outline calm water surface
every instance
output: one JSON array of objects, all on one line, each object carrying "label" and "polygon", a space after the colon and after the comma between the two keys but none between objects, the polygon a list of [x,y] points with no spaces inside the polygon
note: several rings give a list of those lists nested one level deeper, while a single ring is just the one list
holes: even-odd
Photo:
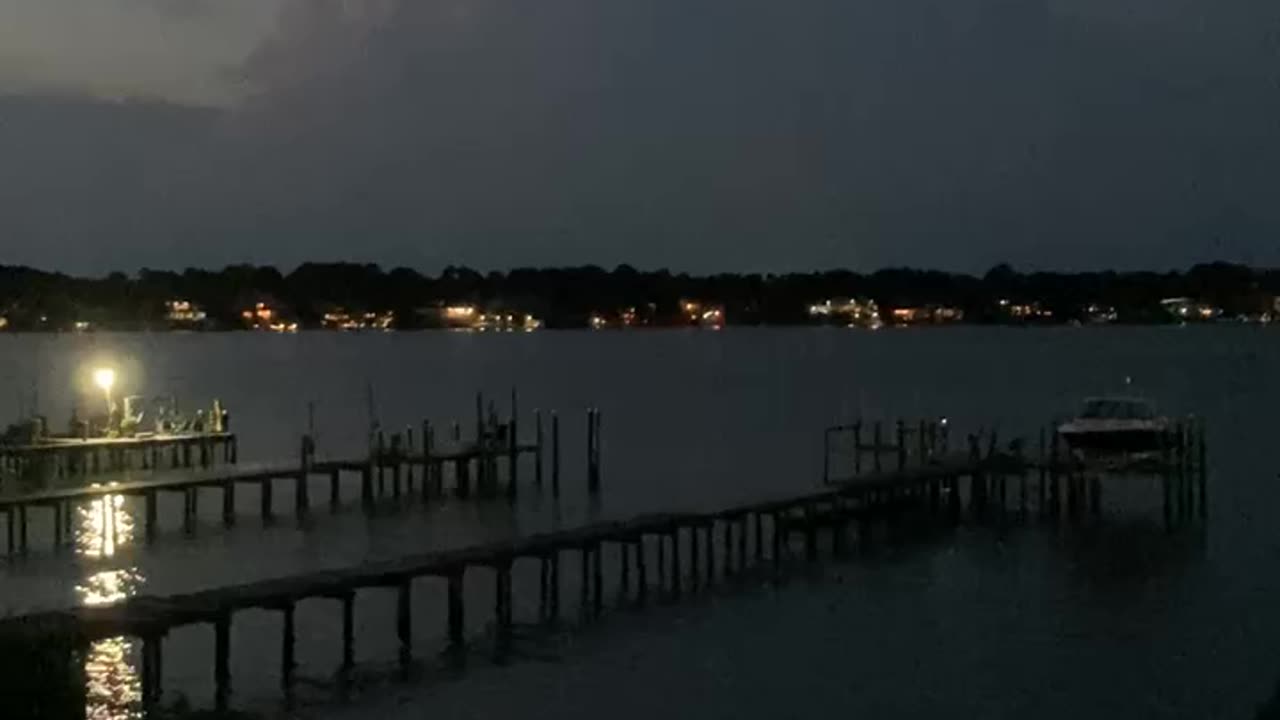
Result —
[{"label": "calm water surface", "polygon": [[[1027,433],[1089,393],[1120,389],[1125,375],[1170,413],[1197,413],[1210,423],[1211,499],[1207,529],[1170,538],[1159,528],[1158,499],[1138,487],[1116,488],[1126,500],[1096,529],[965,530],[922,545],[892,547],[782,588],[756,587],[642,615],[619,614],[590,631],[544,641],[547,661],[475,668],[460,677],[380,690],[346,708],[330,702],[329,680],[340,656],[336,607],[319,600],[299,607],[303,715],[501,716],[740,717],[811,716],[838,708],[872,717],[1248,717],[1280,676],[1280,539],[1276,443],[1280,333],[1253,327],[1016,330],[972,328],[866,333],[816,329],[502,335],[400,334],[0,336],[0,407],[8,418],[33,405],[61,425],[74,402],[93,403],[86,373],[98,363],[118,366],[124,392],[173,393],[193,403],[219,397],[232,411],[244,461],[287,459],[310,424],[327,456],[362,453],[371,406],[385,426],[473,417],[474,390],[483,389],[504,406],[512,385],[519,387],[521,409],[559,408],[565,416],[567,489],[559,508],[529,492],[516,507],[457,502],[381,512],[373,520],[354,510],[263,528],[252,519],[257,496],[241,493],[245,516],[234,531],[221,530],[211,498],[196,538],[182,538],[172,511],[160,543],[139,547],[133,502],[113,499],[78,508],[75,551],[0,563],[0,612],[16,612],[191,590],[463,544],[604,516],[696,507],[814,486],[821,477],[821,427],[856,417],[947,415],[965,427],[999,425],[1003,436]],[[243,612],[233,629],[234,704],[268,713],[277,711],[278,616]],[[166,644],[165,691],[204,707],[212,696],[212,632],[198,627],[176,631]],[[127,640],[96,645],[90,657],[90,711],[95,717],[115,717],[137,695],[136,650]],[[374,669],[394,663],[392,598],[369,591],[357,607],[358,660]],[[603,409],[605,492],[596,508],[583,499],[582,407]],[[424,654],[443,645],[443,593],[424,580],[415,587],[415,642]],[[467,588],[488,608],[488,579],[476,577]],[[487,612],[470,615],[471,632],[483,635]],[[280,514],[289,518],[287,493],[277,493]]]}]

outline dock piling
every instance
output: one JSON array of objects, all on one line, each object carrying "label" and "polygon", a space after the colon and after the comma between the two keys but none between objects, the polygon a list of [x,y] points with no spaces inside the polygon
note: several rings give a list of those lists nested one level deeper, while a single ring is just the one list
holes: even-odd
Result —
[{"label": "dock piling", "polygon": [[544,466],[543,462],[544,434],[541,409],[535,409],[534,413],[535,419],[536,442],[535,459],[535,485],[540,491],[543,486],[543,476]]},{"label": "dock piling", "polygon": [[282,642],[281,665],[281,682],[286,695],[291,695],[296,664],[295,659],[296,639],[295,616],[295,604],[290,602],[284,605],[282,609]]},{"label": "dock piling", "polygon": [[236,483],[232,480],[227,480],[223,482],[221,487],[223,504],[222,509],[222,518],[225,527],[230,528],[235,525],[235,487]]},{"label": "dock piling", "polygon": [[355,592],[348,591],[340,595],[342,618],[342,656],[341,671],[345,679],[354,668],[355,664],[354,629],[354,610]]},{"label": "dock piling", "polygon": [[226,713],[229,707],[230,687],[230,636],[231,618],[230,613],[225,611],[216,618],[214,623],[215,639],[215,708],[220,713]]},{"label": "dock piling", "polygon": [[463,581],[464,575],[460,569],[447,575],[447,595],[448,629],[450,650],[460,658],[465,648],[464,635],[464,617],[465,609],[463,595]]},{"label": "dock piling", "polygon": [[410,579],[404,579],[397,585],[397,597],[396,630],[398,642],[398,651],[399,663],[402,675],[407,675],[412,660],[411,593],[411,583]]},{"label": "dock piling", "polygon": [[558,414],[553,410],[551,416],[552,448],[552,487],[553,497],[559,498],[560,494],[560,440],[559,421]]}]

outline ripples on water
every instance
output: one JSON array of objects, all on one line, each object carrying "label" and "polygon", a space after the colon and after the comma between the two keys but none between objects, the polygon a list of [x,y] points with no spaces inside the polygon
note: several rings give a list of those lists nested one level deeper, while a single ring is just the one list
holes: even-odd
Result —
[{"label": "ripples on water", "polygon": [[[86,606],[106,605],[137,595],[145,580],[136,567],[112,567],[118,550],[134,541],[134,523],[121,495],[108,495],[76,507],[75,551],[78,556],[85,559],[85,578],[75,589],[80,602]],[[124,636],[97,641],[88,649],[84,667],[86,679],[86,717],[90,720],[127,720],[144,717],[141,707],[142,693],[136,644]]]}]

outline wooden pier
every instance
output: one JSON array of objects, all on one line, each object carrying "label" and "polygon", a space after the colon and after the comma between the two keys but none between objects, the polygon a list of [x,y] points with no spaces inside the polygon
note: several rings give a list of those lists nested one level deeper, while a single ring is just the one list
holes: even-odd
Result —
[{"label": "wooden pier", "polygon": [[[183,496],[181,526],[186,534],[195,534],[202,491],[212,491],[221,503],[223,525],[231,528],[237,521],[237,495],[246,486],[259,497],[258,513],[264,525],[275,521],[275,496],[280,485],[292,492],[295,517],[306,518],[314,506],[311,487],[317,478],[327,482],[327,504],[331,513],[340,510],[343,483],[358,483],[362,508],[372,510],[381,498],[419,497],[425,503],[450,493],[461,499],[505,497],[513,501],[519,493],[521,459],[532,456],[534,488],[541,491],[544,485],[545,454],[550,453],[550,482],[552,494],[558,498],[561,490],[560,424],[558,413],[550,413],[550,438],[544,428],[542,412],[534,412],[534,441],[520,441],[516,420],[503,424],[487,421],[479,427],[479,440],[463,440],[455,422],[453,440],[437,443],[435,429],[428,420],[421,424],[420,444],[415,448],[412,428],[389,437],[379,433],[367,458],[316,460],[316,446],[309,436],[302,437],[297,462],[238,466],[234,469],[202,468],[167,470],[149,473],[140,478],[14,494],[0,494],[0,515],[5,525],[4,548],[9,555],[29,553],[32,515],[46,512],[52,524],[52,548],[59,549],[71,541],[73,508],[111,496],[131,497],[142,501],[144,536],[148,543],[155,541],[160,533],[160,498],[165,495]],[[601,411],[587,409],[586,471],[588,492],[594,495],[601,491]]]},{"label": "wooden pier", "polygon": [[238,442],[235,434],[227,432],[209,432],[122,438],[53,439],[41,443],[15,446],[0,445],[0,471],[19,475],[36,466],[53,477],[66,477],[114,472],[136,468],[145,469],[210,467],[219,461],[234,463],[238,460]]},{"label": "wooden pier", "polygon": [[[661,513],[601,522],[449,551],[412,554],[393,560],[165,597],[141,596],[108,605],[39,613],[0,621],[0,652],[22,652],[24,648],[85,647],[96,640],[125,636],[141,640],[142,704],[154,708],[162,697],[164,638],[176,628],[202,624],[213,632],[213,708],[223,712],[232,706],[232,628],[237,612],[265,610],[280,614],[280,678],[285,697],[292,697],[297,655],[296,609],[300,602],[327,601],[335,604],[334,623],[341,626],[341,655],[333,659],[342,679],[356,666],[354,608],[361,592],[393,590],[396,600],[392,627],[400,670],[407,674],[421,651],[412,644],[414,580],[427,577],[444,580],[447,651],[459,658],[468,647],[463,579],[481,573],[492,580],[492,653],[502,659],[512,650],[516,620],[512,572],[519,563],[537,564],[537,615],[520,623],[553,625],[564,621],[566,558],[577,561],[578,617],[584,622],[600,617],[607,609],[640,607],[654,600],[673,601],[752,569],[784,575],[789,566],[847,553],[852,543],[868,547],[882,525],[899,538],[914,531],[923,536],[967,519],[978,522],[1030,519],[1033,504],[1042,516],[1055,516],[1065,504],[1081,513],[1100,497],[1088,473],[1100,470],[1048,449],[1038,457],[1027,457],[1023,441],[1002,448],[995,433],[968,434],[966,447],[952,452],[944,425],[893,423],[894,442],[886,442],[884,424],[872,424],[871,443],[854,443],[852,463],[870,466],[848,477],[834,476],[828,462],[824,487],[703,511]],[[1153,469],[1169,476],[1166,497],[1186,519],[1206,506],[1204,426],[1187,423]],[[431,477],[430,465],[466,458],[484,463],[491,449],[431,447],[433,451],[401,457],[424,468],[423,481]],[[365,488],[375,487],[371,464],[304,463],[299,473],[359,471]],[[599,419],[588,414],[588,479],[598,488]],[[538,448],[540,469],[542,432],[536,445],[521,446],[508,435],[508,453]],[[827,451],[837,445],[836,436],[862,424],[827,430]],[[603,555],[618,559],[607,578]],[[557,424],[553,417],[553,447],[558,448]],[[553,468],[559,465],[558,450],[552,452]],[[1010,482],[1018,483],[1011,503]]]},{"label": "wooden pier", "polygon": [[[232,681],[230,631],[236,613],[253,609],[279,612],[281,620],[280,668],[286,695],[294,681],[297,635],[293,620],[298,602],[328,599],[336,604],[335,623],[342,624],[342,656],[335,659],[341,672],[354,668],[354,606],[361,591],[392,588],[396,594],[394,629],[402,669],[413,663],[411,598],[414,579],[432,577],[446,580],[448,649],[458,654],[465,649],[463,576],[481,571],[493,579],[493,653],[502,658],[511,648],[515,621],[511,572],[516,562],[538,563],[539,590],[536,623],[557,623],[563,619],[562,566],[566,552],[580,559],[578,611],[583,620],[601,616],[612,597],[614,607],[636,607],[657,599],[673,600],[740,573],[752,565],[782,567],[797,541],[807,562],[821,555],[820,533],[829,534],[832,552],[845,552],[849,526],[857,525],[864,542],[872,524],[914,509],[940,518],[949,506],[941,498],[958,498],[962,478],[980,478],[987,469],[1007,464],[1003,458],[985,458],[975,464],[963,456],[905,470],[873,474],[816,491],[741,504],[715,511],[656,514],[593,524],[450,551],[411,555],[390,561],[165,597],[138,597],[111,605],[42,613],[0,621],[0,645],[51,642],[82,647],[100,639],[128,636],[142,641],[142,681],[144,704],[155,705],[162,693],[164,637],[175,628],[205,624],[213,631],[214,708],[225,711],[230,705]],[[601,553],[613,547],[620,558],[615,578],[605,578]]]},{"label": "wooden pier", "polygon": [[[1207,518],[1208,509],[1206,428],[1202,420],[1190,417],[1173,421],[1154,452],[1130,456],[1088,457],[1069,452],[1056,431],[1056,421],[1038,430],[1038,452],[1031,454],[1026,438],[1015,438],[1002,448],[997,431],[979,431],[966,437],[970,459],[1003,455],[1012,462],[999,472],[983,474],[973,488],[976,509],[995,508],[1003,517],[1012,507],[1024,516],[1034,508],[1041,517],[1078,517],[1101,514],[1105,483],[1140,476],[1158,478],[1161,486],[1161,505],[1166,526],[1172,529],[1190,520]],[[888,466],[903,471],[912,463],[927,463],[950,452],[950,433],[947,421],[930,419],[914,421],[857,422],[830,427],[824,432],[823,482],[836,484],[869,468],[878,473]]]}]

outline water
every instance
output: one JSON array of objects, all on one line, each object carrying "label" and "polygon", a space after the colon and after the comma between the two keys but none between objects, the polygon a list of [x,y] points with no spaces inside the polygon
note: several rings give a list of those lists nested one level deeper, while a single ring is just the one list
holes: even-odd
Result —
[{"label": "water", "polygon": [[[244,461],[286,459],[309,424],[309,404],[323,455],[360,454],[371,403],[386,426],[474,417],[474,390],[483,389],[504,408],[511,386],[519,386],[521,409],[558,408],[565,414],[567,490],[561,508],[527,495],[516,508],[461,503],[381,513],[373,521],[350,508],[334,517],[321,510],[304,529],[287,520],[267,529],[252,520],[256,497],[242,492],[243,520],[233,532],[219,528],[212,498],[196,538],[181,538],[172,512],[160,543],[139,548],[131,502],[80,509],[76,553],[45,552],[0,566],[0,613],[105,601],[130,594],[179,592],[473,542],[604,515],[702,506],[815,485],[821,478],[821,427],[855,417],[947,415],[966,426],[1000,425],[1003,435],[1029,431],[1089,393],[1120,389],[1125,375],[1170,413],[1196,413],[1208,419],[1211,468],[1208,530],[1169,538],[1160,530],[1158,498],[1128,503],[1097,530],[966,530],[936,542],[881,551],[782,588],[759,587],[640,615],[616,615],[592,630],[549,641],[554,663],[531,661],[444,678],[431,668],[417,684],[381,689],[345,709],[328,700],[339,655],[336,604],[316,600],[298,608],[304,714],[319,716],[440,712],[463,717],[538,713],[560,717],[623,716],[771,717],[837,708],[874,716],[1247,717],[1280,678],[1279,529],[1272,519],[1280,488],[1271,454],[1280,336],[1256,327],[1019,329],[969,328],[860,332],[807,329],[496,335],[400,334],[0,336],[0,398],[38,407],[59,424],[77,398],[87,406],[99,397],[85,380],[93,367],[108,362],[120,369],[121,391],[170,392],[201,404],[217,395],[231,410]],[[278,615],[239,613],[233,632],[234,704],[269,713],[277,708]],[[199,627],[176,631],[166,643],[165,691],[206,707],[212,692],[212,632]],[[95,648],[90,705],[95,717],[121,717],[113,706],[136,695],[136,648],[113,641]],[[369,591],[357,606],[358,657],[371,674],[394,662],[392,594]],[[604,497],[597,509],[584,501],[583,408],[590,404],[604,411]],[[443,645],[443,592],[424,580],[415,585],[415,644],[423,656]],[[488,609],[488,577],[467,581],[478,608]],[[469,616],[470,633],[485,633],[485,611]],[[517,569],[517,594],[527,597],[528,572]],[[276,495],[283,518],[290,499]],[[1140,487],[1116,492],[1141,499]]]}]

